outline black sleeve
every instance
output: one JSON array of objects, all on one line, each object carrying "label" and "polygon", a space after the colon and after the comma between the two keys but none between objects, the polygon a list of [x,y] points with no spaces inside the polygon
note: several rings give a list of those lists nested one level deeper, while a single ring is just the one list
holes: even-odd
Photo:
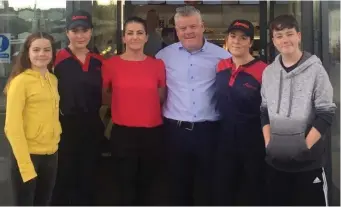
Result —
[{"label": "black sleeve", "polygon": [[316,77],[314,88],[314,107],[316,116],[315,119],[312,124],[322,135],[325,134],[326,130],[331,126],[333,118],[335,113],[336,107],[335,103],[333,103],[333,88],[329,79],[329,77],[326,71],[323,67],[323,66],[318,64],[318,66],[320,70]]},{"label": "black sleeve", "polygon": [[313,127],[317,129],[320,133],[322,135],[326,133],[327,129],[331,126],[333,119],[334,113],[332,112],[326,111],[322,111],[324,112],[318,112],[316,113],[316,117],[312,124]]},{"label": "black sleeve", "polygon": [[270,124],[269,118],[268,111],[267,107],[261,106],[261,117],[260,115],[261,121],[261,127],[262,129],[265,125]]}]

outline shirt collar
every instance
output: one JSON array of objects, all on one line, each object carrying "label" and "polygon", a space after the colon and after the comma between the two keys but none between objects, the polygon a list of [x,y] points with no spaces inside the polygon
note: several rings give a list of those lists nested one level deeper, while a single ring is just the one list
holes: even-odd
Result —
[{"label": "shirt collar", "polygon": [[[203,47],[199,50],[194,52],[194,53],[199,52],[206,51],[208,46],[208,43],[206,38],[204,38],[204,42]],[[185,50],[185,49],[180,41],[177,43],[178,45],[179,50]]]}]

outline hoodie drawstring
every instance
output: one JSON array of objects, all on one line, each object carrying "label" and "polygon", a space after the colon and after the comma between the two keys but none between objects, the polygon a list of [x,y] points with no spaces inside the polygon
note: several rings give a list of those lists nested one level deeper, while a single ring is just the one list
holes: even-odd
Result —
[{"label": "hoodie drawstring", "polygon": [[[293,91],[294,89],[293,87],[294,77],[292,77],[290,78],[289,93],[289,102],[288,111],[286,116],[289,117],[290,117],[292,108]],[[282,78],[283,74],[282,75],[283,71],[280,71],[279,88],[278,98],[277,109],[276,113],[279,114],[280,110],[280,107],[282,98],[283,82]]]},{"label": "hoodie drawstring", "polygon": [[282,95],[281,97],[282,91],[282,71],[280,71],[279,86],[278,100],[276,113],[279,114],[280,109],[281,99]]},{"label": "hoodie drawstring", "polygon": [[293,96],[292,98],[293,94],[293,81],[294,77],[293,76],[290,80],[290,88],[289,101],[289,105],[287,115],[287,117],[290,117],[292,106],[292,102]]}]

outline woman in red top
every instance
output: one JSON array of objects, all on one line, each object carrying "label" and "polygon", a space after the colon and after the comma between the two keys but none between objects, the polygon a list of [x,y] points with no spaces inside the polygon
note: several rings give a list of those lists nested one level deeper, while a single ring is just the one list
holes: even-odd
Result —
[{"label": "woman in red top", "polygon": [[138,17],[132,17],[125,22],[123,40],[126,46],[126,51],[121,55],[112,57],[104,62],[104,89],[112,91],[111,104],[111,108],[112,120],[114,124],[111,135],[112,151],[112,156],[114,161],[115,183],[119,190],[117,205],[152,205],[147,199],[151,197],[150,190],[154,180],[159,170],[162,147],[162,122],[161,105],[165,96],[165,68],[164,63],[160,60],[147,56],[143,52],[144,46],[147,41],[146,24],[144,20]]}]

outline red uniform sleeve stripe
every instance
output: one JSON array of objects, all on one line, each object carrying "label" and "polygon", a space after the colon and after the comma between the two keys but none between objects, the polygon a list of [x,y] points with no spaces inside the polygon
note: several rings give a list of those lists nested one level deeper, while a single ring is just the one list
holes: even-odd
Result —
[{"label": "red uniform sleeve stripe", "polygon": [[54,67],[56,67],[59,63],[68,58],[71,57],[71,54],[64,49],[61,50],[57,53],[56,58],[54,63]]},{"label": "red uniform sleeve stripe", "polygon": [[105,60],[103,56],[100,55],[95,53],[92,53],[90,54],[91,56],[92,57],[99,60],[99,61],[103,62]]},{"label": "red uniform sleeve stripe", "polygon": [[244,71],[244,72],[249,74],[254,78],[261,84],[262,80],[262,76],[263,72],[267,66],[268,65],[261,61],[259,61],[255,63],[249,67],[247,67]]},{"label": "red uniform sleeve stripe", "polygon": [[217,66],[217,72],[220,72],[225,70],[229,68],[231,68],[231,64],[229,60],[230,59],[224,59],[220,61]]}]

